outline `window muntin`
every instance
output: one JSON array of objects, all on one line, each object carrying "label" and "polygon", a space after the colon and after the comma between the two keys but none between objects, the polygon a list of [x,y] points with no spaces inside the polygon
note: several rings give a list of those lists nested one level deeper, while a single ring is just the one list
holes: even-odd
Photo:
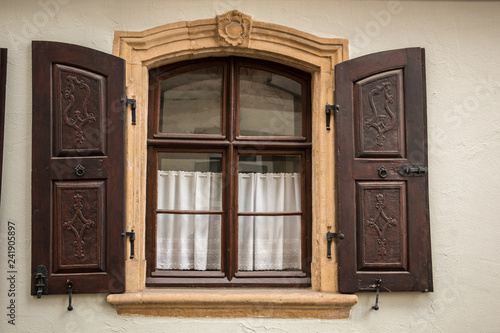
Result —
[{"label": "window muntin", "polygon": [[[150,71],[150,79],[152,95],[150,99],[148,166],[148,196],[147,239],[147,284],[156,286],[167,285],[284,285],[305,286],[310,284],[311,241],[310,196],[304,195],[310,188],[310,121],[309,109],[310,75],[281,65],[238,58],[222,59],[210,59],[173,65]],[[163,78],[173,77],[173,73],[187,73],[191,70],[202,70],[216,62],[227,70],[223,78],[222,127],[222,136],[199,133],[189,133],[185,137],[180,133],[160,133],[158,124],[161,106],[158,87]],[[239,68],[245,68],[249,72],[279,77],[287,82],[293,81],[302,97],[295,101],[293,112],[300,114],[294,118],[300,120],[291,122],[294,131],[276,133],[266,136],[239,136],[241,85],[239,81]],[[219,173],[222,189],[221,210],[212,207],[207,203],[201,205],[202,210],[191,210],[191,206],[183,204],[185,208],[172,212],[153,205],[159,196],[160,176],[153,173],[167,171],[185,175],[189,172],[201,172],[205,175]],[[293,193],[294,207],[290,208],[267,206],[265,211],[237,211],[241,201],[238,195],[238,185],[242,176],[255,175],[269,177],[271,184],[278,175],[283,173],[281,183],[292,182],[298,193]],[[172,237],[163,237],[165,220],[175,219],[180,220],[193,220],[185,224],[209,226],[209,232],[221,239],[199,240],[198,230],[187,231],[180,242],[194,248],[188,255],[195,259],[181,265],[164,264],[164,251],[174,252],[175,233],[171,225],[175,222],[166,222],[170,227]],[[180,165],[174,156],[187,159],[186,151],[197,159],[208,152],[204,162],[196,161],[200,168],[184,165],[176,170],[168,170]],[[261,258],[272,258],[279,263],[269,264],[269,260],[248,261],[250,254],[245,250],[251,243],[268,243],[257,248]],[[259,225],[256,235],[264,231],[265,236],[248,242],[241,240],[249,237],[248,228],[255,229],[255,224]],[[211,244],[206,252],[213,256],[207,260],[196,253],[200,243]],[[196,117],[196,111],[204,101],[194,99],[186,113]],[[282,96],[284,92],[272,86],[274,91]],[[280,237],[274,236],[270,230],[278,230]],[[219,245],[220,251],[214,250],[213,243]],[[170,239],[168,245],[163,238]],[[284,201],[283,192],[279,199]],[[213,156],[219,152],[222,156]]]}]

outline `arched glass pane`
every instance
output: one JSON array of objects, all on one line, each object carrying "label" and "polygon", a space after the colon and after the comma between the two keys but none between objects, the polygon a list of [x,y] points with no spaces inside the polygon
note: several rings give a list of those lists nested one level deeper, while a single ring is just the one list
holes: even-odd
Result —
[{"label": "arched glass pane", "polygon": [[245,136],[302,136],[302,85],[298,82],[281,75],[258,69],[241,67],[240,70],[239,95],[240,99],[239,104],[240,117],[239,121],[240,129],[240,135]]},{"label": "arched glass pane", "polygon": [[161,93],[159,129],[161,133],[186,134],[221,134],[222,122],[222,101],[223,71],[223,67],[213,67],[191,71],[170,77],[161,81]]}]

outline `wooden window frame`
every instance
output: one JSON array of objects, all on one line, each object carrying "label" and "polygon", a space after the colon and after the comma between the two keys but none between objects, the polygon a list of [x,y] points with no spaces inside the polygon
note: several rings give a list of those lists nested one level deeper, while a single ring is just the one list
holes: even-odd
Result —
[{"label": "wooden window frame", "polygon": [[[150,88],[148,130],[148,155],[146,243],[147,274],[146,285],[157,287],[175,286],[190,287],[234,287],[238,286],[255,287],[310,287],[311,241],[311,158],[310,75],[302,71],[268,61],[237,57],[225,58],[209,58],[183,62],[151,69],[149,73]],[[220,153],[223,157],[223,174],[228,178],[224,181],[223,194],[221,248],[221,271],[182,271],[170,270],[160,271],[156,269],[156,244],[157,158],[159,152],[208,153]],[[292,155],[301,157],[301,239],[301,248],[302,264],[301,271],[267,271],[237,272],[238,246],[238,221],[240,216],[245,215],[260,216],[283,215],[287,214],[254,213],[250,214],[239,213],[236,208],[238,203],[238,161],[240,155]],[[239,136],[239,120],[240,68],[256,69],[284,76],[301,84],[301,92],[302,136]],[[214,66],[223,67],[221,134],[179,134],[161,133],[159,129],[161,81],[179,74]],[[170,142],[177,147],[172,148]]]}]

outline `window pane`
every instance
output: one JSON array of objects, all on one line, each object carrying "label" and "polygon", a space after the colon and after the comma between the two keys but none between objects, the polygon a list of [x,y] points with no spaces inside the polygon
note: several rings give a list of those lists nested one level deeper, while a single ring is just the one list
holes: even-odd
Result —
[{"label": "window pane", "polygon": [[238,198],[238,208],[239,212],[301,212],[301,175],[300,170],[301,164],[301,160],[300,156],[258,155],[241,155],[239,159]]},{"label": "window pane", "polygon": [[170,270],[220,270],[221,244],[221,215],[159,214],[158,214],[157,221],[157,269]]},{"label": "window pane", "polygon": [[177,210],[222,210],[222,154],[210,153],[165,153],[158,153],[158,209]]},{"label": "window pane", "polygon": [[162,80],[161,85],[160,122],[159,131],[165,133],[200,134],[221,134],[222,120],[222,103],[223,67],[213,67],[184,73]]},{"label": "window pane", "polygon": [[238,271],[275,270],[301,270],[301,216],[239,216],[238,243]]},{"label": "window pane", "polygon": [[302,136],[302,107],[301,84],[284,76],[269,72],[257,69],[245,68],[240,68],[240,135],[245,136]]}]

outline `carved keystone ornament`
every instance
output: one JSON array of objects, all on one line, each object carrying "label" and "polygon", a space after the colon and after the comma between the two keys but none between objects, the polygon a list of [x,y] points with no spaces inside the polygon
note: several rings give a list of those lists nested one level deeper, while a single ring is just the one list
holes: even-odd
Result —
[{"label": "carved keystone ornament", "polygon": [[217,16],[217,21],[218,33],[221,39],[223,39],[229,44],[233,46],[237,46],[247,42],[251,27],[251,17],[243,14],[237,10],[233,10],[225,14]]}]

